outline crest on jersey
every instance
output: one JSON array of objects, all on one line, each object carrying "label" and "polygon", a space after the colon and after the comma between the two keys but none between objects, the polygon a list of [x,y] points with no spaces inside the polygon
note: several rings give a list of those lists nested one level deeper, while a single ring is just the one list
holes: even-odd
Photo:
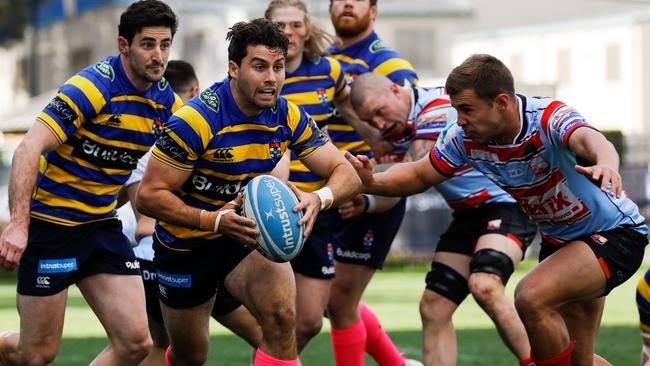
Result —
[{"label": "crest on jersey", "polygon": [[608,239],[598,234],[593,234],[592,236],[591,234],[591,239],[595,242],[600,245],[603,245],[607,243],[608,241]]},{"label": "crest on jersey", "polygon": [[96,71],[102,76],[112,81],[114,80],[115,75],[114,71],[112,67],[108,61],[104,60],[94,65],[93,68]]},{"label": "crest on jersey", "polygon": [[206,88],[199,94],[199,98],[207,107],[215,112],[219,112],[220,100],[216,93],[212,90],[210,88]]},{"label": "crest on jersey", "polygon": [[159,136],[162,132],[164,126],[164,122],[159,120],[154,120],[152,126],[152,132],[153,132],[155,136]]},{"label": "crest on jersey", "polygon": [[375,40],[369,47],[370,52],[374,53],[379,51],[382,50],[389,49],[391,48],[380,40]]},{"label": "crest on jersey", "polygon": [[499,230],[501,227],[502,223],[502,219],[494,219],[496,220],[492,220],[487,223],[487,229],[490,230]]},{"label": "crest on jersey", "polygon": [[281,142],[277,141],[271,141],[269,144],[269,148],[270,156],[274,163],[276,163],[281,159],[283,154],[281,144]]},{"label": "crest on jersey", "polygon": [[541,155],[537,155],[531,159],[530,164],[531,169],[535,175],[540,176],[548,173],[549,171],[549,166],[548,162],[545,161]]},{"label": "crest on jersey", "polygon": [[167,87],[169,83],[168,82],[164,77],[158,82],[158,87],[160,91],[164,91]]},{"label": "crest on jersey", "polygon": [[321,104],[328,104],[329,102],[326,90],[321,89],[317,89],[316,92],[318,99]]}]

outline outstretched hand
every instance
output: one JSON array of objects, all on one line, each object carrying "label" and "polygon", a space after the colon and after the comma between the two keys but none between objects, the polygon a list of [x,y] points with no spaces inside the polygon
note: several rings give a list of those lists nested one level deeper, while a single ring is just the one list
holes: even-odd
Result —
[{"label": "outstretched hand", "polygon": [[356,171],[360,178],[364,186],[368,186],[373,180],[373,176],[374,164],[367,156],[362,155],[358,155],[354,156],[349,151],[344,151],[345,158],[349,161]]},{"label": "outstretched hand", "polygon": [[602,164],[587,167],[579,165],[575,165],[575,171],[583,175],[595,182],[600,182],[600,187],[601,191],[606,192],[611,183],[610,191],[610,195],[620,198],[622,191],[622,179],[617,169]]}]

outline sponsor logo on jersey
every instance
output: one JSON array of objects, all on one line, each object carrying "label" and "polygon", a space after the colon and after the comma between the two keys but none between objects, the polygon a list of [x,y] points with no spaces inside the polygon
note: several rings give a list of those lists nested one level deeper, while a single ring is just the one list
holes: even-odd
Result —
[{"label": "sponsor logo on jersey", "polygon": [[515,197],[522,208],[530,217],[540,224],[559,225],[566,225],[580,220],[589,215],[589,210],[586,206],[570,189],[567,185],[565,180],[562,180],[553,187],[540,195],[526,195],[520,198]]},{"label": "sponsor logo on jersey", "polygon": [[61,121],[64,125],[66,127],[70,126],[78,117],[77,113],[74,110],[67,102],[58,96],[55,96],[45,108],[46,111],[48,111]]},{"label": "sponsor logo on jersey", "polygon": [[140,262],[137,260],[133,260],[135,261],[127,261],[125,262],[125,266],[129,269],[140,269]]},{"label": "sponsor logo on jersey", "polygon": [[277,141],[273,141],[269,143],[269,149],[270,157],[275,163],[279,162],[282,157],[283,154],[282,149],[281,142]]},{"label": "sponsor logo on jersey", "polygon": [[168,297],[166,288],[163,285],[159,284],[158,283],[159,295],[162,297],[166,298]]},{"label": "sponsor logo on jersey", "polygon": [[390,47],[380,40],[375,40],[369,47],[370,52],[374,53],[379,51],[382,50],[390,49]]},{"label": "sponsor logo on jersey", "polygon": [[591,234],[591,239],[596,243],[600,245],[603,245],[607,243],[608,241],[608,239],[598,234],[593,234],[592,236]]},{"label": "sponsor logo on jersey", "polygon": [[171,137],[167,131],[163,130],[156,142],[156,147],[161,151],[174,160],[181,162],[185,162],[189,156],[188,152],[184,149]]},{"label": "sponsor logo on jersey", "polygon": [[106,120],[104,124],[110,126],[115,127],[119,127],[121,123],[120,114],[116,114],[118,115],[110,115],[108,119]]},{"label": "sponsor logo on jersey", "polygon": [[233,157],[232,152],[233,148],[217,148],[213,154],[213,156],[214,160],[220,162],[229,162],[233,161],[234,155]]},{"label": "sponsor logo on jersey", "polygon": [[327,258],[329,262],[332,262],[334,259],[334,254],[333,247],[332,243],[328,243],[327,246]]},{"label": "sponsor logo on jersey", "polygon": [[56,259],[38,260],[38,266],[37,273],[64,273],[71,272],[77,270],[77,265],[76,258],[64,258],[60,259]]},{"label": "sponsor logo on jersey", "polygon": [[115,73],[111,65],[108,61],[101,61],[93,66],[93,69],[99,73],[102,76],[110,80],[110,81],[114,81]]},{"label": "sponsor logo on jersey", "polygon": [[145,152],[130,149],[126,148],[107,145],[94,141],[84,135],[74,147],[72,152],[72,156],[80,158],[97,166],[104,168],[132,170],[136,168],[138,160]]},{"label": "sponsor logo on jersey", "polygon": [[167,87],[169,84],[167,80],[163,77],[158,83],[158,88],[160,91],[164,91]]},{"label": "sponsor logo on jersey", "polygon": [[206,88],[199,94],[199,98],[207,107],[215,112],[219,112],[220,100],[217,94],[212,90],[208,88]]},{"label": "sponsor logo on jersey", "polygon": [[142,276],[144,281],[155,281],[157,277],[155,272],[144,269],[142,269]]},{"label": "sponsor logo on jersey", "polygon": [[206,175],[203,175],[196,171],[194,171],[190,179],[187,180],[183,187],[183,191],[188,192],[197,192],[204,196],[209,198],[223,201],[232,199],[242,190],[245,185],[242,181],[230,181],[215,177]]},{"label": "sponsor logo on jersey", "polygon": [[38,276],[36,279],[36,287],[39,288],[50,288],[50,277],[44,276]]},{"label": "sponsor logo on jersey", "polygon": [[184,288],[190,288],[192,284],[192,274],[169,274],[161,271],[157,271],[157,276],[159,283],[169,287]]}]

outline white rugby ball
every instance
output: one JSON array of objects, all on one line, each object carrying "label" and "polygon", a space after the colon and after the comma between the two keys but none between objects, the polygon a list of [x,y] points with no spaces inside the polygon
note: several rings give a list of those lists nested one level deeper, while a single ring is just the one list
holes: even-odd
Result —
[{"label": "white rugby ball", "polygon": [[302,212],[293,212],[293,208],[299,203],[298,199],[288,186],[278,178],[270,175],[261,175],[252,179],[244,189],[242,210],[243,216],[255,220],[260,234],[257,238],[258,250],[262,255],[275,262],[287,262],[299,254],[304,245],[304,225],[298,226],[297,222],[302,218]]}]

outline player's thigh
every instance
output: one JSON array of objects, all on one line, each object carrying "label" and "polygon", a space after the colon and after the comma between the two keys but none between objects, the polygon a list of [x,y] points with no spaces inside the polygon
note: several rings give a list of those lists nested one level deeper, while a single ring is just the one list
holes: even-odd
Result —
[{"label": "player's thigh", "polygon": [[209,343],[209,320],[214,302],[214,296],[203,303],[192,307],[176,308],[165,305],[161,300],[160,304],[164,320],[165,326],[170,336],[170,341],[176,354],[187,355],[195,353],[207,354]]},{"label": "player's thigh", "polygon": [[82,294],[105,328],[109,337],[115,341],[135,341],[148,334],[148,324],[147,319],[144,288],[141,276],[104,273],[100,273],[82,279],[77,284]]},{"label": "player's thigh", "polygon": [[576,302],[593,299],[603,294],[606,288],[606,279],[600,264],[587,244],[580,241],[571,241],[541,262],[521,280],[517,287],[517,292],[544,306],[558,307],[569,302]]},{"label": "player's thigh", "polygon": [[245,258],[226,276],[225,285],[229,292],[236,298],[242,301],[249,310],[259,319],[261,315],[276,311],[278,307],[295,309],[295,281],[292,269],[289,263],[276,263],[268,260],[255,250]]},{"label": "player's thigh", "polygon": [[507,256],[512,262],[515,269],[523,258],[522,248],[513,239],[501,234],[485,234],[480,237],[476,245],[475,253],[476,253],[482,250],[494,250]]},{"label": "player's thigh", "polygon": [[330,298],[338,302],[352,303],[356,304],[360,299],[376,270],[377,269],[360,264],[354,264],[335,261],[336,276],[332,282],[331,294]]},{"label": "player's thigh", "polygon": [[20,342],[23,352],[30,353],[43,346],[49,347],[53,350],[58,350],[61,341],[68,290],[64,289],[56,294],[47,296],[31,296],[16,294],[16,301],[20,318]]}]

